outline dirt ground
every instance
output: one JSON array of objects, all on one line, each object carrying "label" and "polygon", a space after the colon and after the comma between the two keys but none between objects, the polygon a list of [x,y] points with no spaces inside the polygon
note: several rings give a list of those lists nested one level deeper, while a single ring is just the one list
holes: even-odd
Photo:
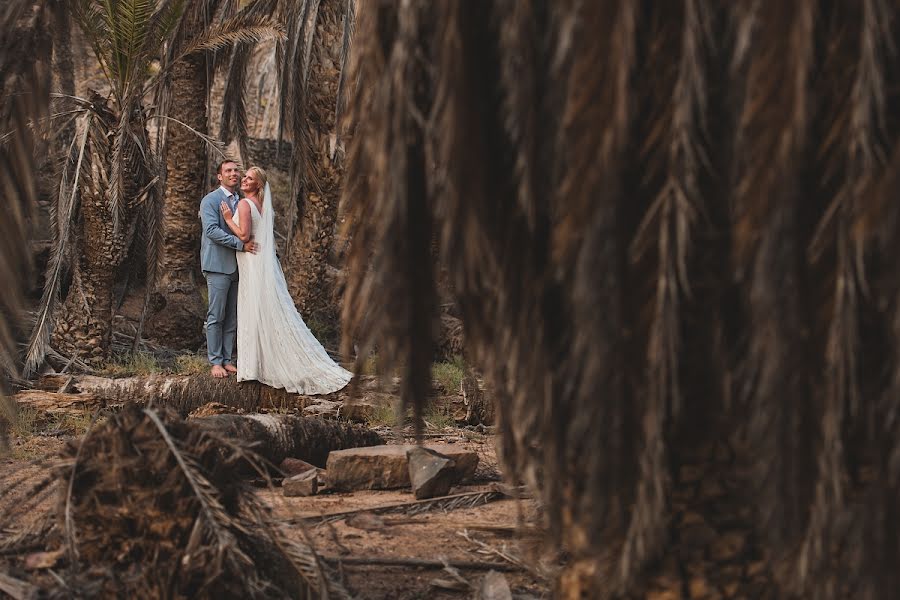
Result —
[{"label": "dirt ground", "polygon": [[[339,571],[352,593],[362,600],[471,598],[489,569],[477,563],[503,564],[503,572],[515,599],[550,598],[549,560],[539,561],[540,546],[537,533],[538,510],[533,500],[505,498],[470,508],[440,509],[412,514],[403,509],[380,514],[366,509],[415,502],[410,490],[335,492],[325,491],[311,498],[284,498],[280,487],[270,488],[260,485],[256,492],[298,536],[308,536],[319,554]],[[46,468],[34,463],[54,457],[71,437],[58,430],[38,432],[26,438],[13,435],[11,453],[0,460],[0,482],[36,480],[46,474]],[[480,454],[479,466],[474,479],[452,489],[451,494],[488,491],[502,485],[492,436],[453,426],[446,426],[440,431],[426,431],[426,442],[460,444]],[[373,559],[445,561],[458,566],[451,572],[437,566],[364,564]],[[388,439],[388,443],[411,443],[413,439],[384,425],[378,428]],[[22,500],[12,489],[0,490],[0,510]],[[56,494],[49,494],[28,516],[36,516],[52,509]],[[0,566],[21,573],[21,566],[9,562],[14,558],[0,556]],[[348,511],[361,511],[336,521],[321,517]],[[9,532],[0,530],[0,543]]]}]

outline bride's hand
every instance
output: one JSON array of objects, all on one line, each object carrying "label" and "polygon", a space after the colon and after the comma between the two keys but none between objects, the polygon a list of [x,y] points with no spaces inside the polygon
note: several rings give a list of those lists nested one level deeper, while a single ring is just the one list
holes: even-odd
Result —
[{"label": "bride's hand", "polygon": [[223,216],[226,221],[232,219],[233,214],[227,203],[223,200],[220,205],[220,209]]}]

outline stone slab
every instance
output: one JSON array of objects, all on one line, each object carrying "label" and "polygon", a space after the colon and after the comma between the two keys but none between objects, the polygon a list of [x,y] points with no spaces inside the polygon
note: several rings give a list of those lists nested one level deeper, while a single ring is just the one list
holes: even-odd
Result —
[{"label": "stone slab", "polygon": [[[410,487],[409,464],[406,453],[416,445],[384,445],[333,451],[328,456],[326,467],[329,485],[332,489],[346,491],[365,489],[393,489]],[[457,481],[472,477],[477,467],[479,459],[477,454],[458,445],[448,444],[429,444],[424,447],[447,457],[453,461]]]}]

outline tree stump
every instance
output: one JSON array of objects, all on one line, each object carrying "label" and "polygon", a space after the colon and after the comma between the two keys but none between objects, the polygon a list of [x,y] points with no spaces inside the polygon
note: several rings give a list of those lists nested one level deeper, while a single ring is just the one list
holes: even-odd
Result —
[{"label": "tree stump", "polygon": [[472,425],[484,424],[485,425],[493,425],[495,418],[495,412],[492,399],[487,395],[481,386],[475,372],[467,366],[461,384],[461,390],[463,397],[464,404],[467,408],[466,417],[466,423]]}]

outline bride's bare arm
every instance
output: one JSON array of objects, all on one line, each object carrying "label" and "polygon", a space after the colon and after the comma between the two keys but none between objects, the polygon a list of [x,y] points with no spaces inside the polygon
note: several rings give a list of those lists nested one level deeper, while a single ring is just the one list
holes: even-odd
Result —
[{"label": "bride's bare arm", "polygon": [[245,244],[250,240],[251,236],[252,220],[249,205],[247,201],[243,200],[239,202],[237,207],[240,224],[234,222],[232,213],[225,201],[221,202],[221,212],[226,223],[233,233]]}]

